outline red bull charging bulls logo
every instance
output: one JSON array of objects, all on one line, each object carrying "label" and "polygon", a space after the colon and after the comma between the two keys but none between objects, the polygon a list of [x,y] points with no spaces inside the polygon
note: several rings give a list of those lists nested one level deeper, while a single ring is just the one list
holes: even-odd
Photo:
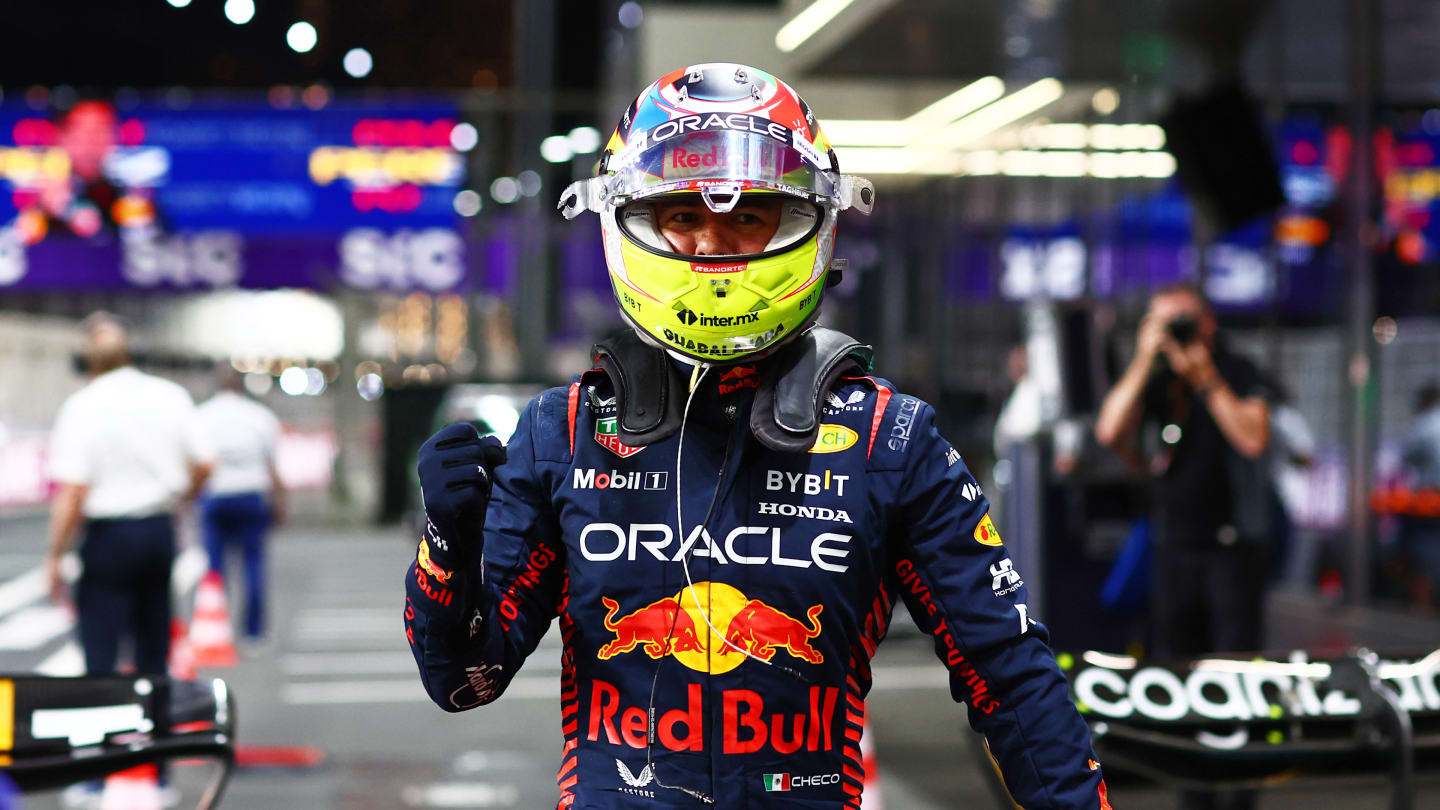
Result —
[{"label": "red bull charging bulls logo", "polygon": [[728,584],[713,582],[698,582],[672,596],[653,602],[616,619],[620,604],[608,597],[601,597],[607,612],[603,624],[616,638],[602,645],[597,654],[601,660],[638,649],[656,659],[668,654],[693,670],[715,674],[731,671],[747,659],[745,653],[769,662],[779,650],[815,665],[824,662],[824,656],[810,642],[821,634],[822,604],[809,607],[802,621],[760,600],[751,598]]},{"label": "red bull charging bulls logo", "polygon": [[650,658],[657,659],[666,654],[679,651],[702,651],[692,617],[682,609],[678,600],[673,598],[661,599],[616,620],[612,619],[618,610],[618,603],[609,597],[602,597],[602,604],[608,609],[603,621],[605,629],[617,635],[614,640],[603,645],[597,654],[600,659],[606,660],[616,655],[630,652],[639,645]]},{"label": "red bull charging bulls logo", "polygon": [[723,395],[746,388],[758,389],[760,382],[757,369],[752,366],[736,366],[725,371],[720,378],[717,389],[719,394]]}]

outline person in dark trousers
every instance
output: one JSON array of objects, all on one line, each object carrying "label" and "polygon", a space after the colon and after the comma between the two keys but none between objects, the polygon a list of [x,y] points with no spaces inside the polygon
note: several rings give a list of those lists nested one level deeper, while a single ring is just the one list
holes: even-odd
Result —
[{"label": "person in dark trousers", "polygon": [[[46,568],[52,599],[59,602],[67,596],[62,561],[78,532],[82,537],[79,553],[82,570],[74,592],[77,626],[88,675],[115,674],[122,640],[133,640],[134,669],[141,674],[166,674],[170,644],[171,572],[176,549],[175,511],[183,500],[193,499],[205,483],[213,464],[213,449],[199,428],[195,406],[186,390],[172,382],[140,372],[131,365],[126,328],[116,317],[101,313],[85,320],[84,362],[90,381],[62,404],[52,432],[50,448],[51,477],[58,485],[52,501]],[[91,782],[63,800],[71,806],[87,806],[100,787]]]},{"label": "person in dark trousers", "polygon": [[[1195,286],[1177,285],[1156,292],[1140,325],[1134,357],[1119,381],[1106,395],[1095,426],[1097,440],[1152,476],[1157,538],[1152,604],[1151,649],[1156,657],[1189,658],[1211,653],[1256,651],[1262,646],[1262,604],[1274,515],[1263,457],[1270,442],[1270,406],[1274,389],[1254,364],[1227,349],[1208,302]],[[1184,793],[1183,808],[1252,808],[1253,792],[1229,794]]]},{"label": "person in dark trousers", "polygon": [[79,554],[83,567],[74,595],[80,635],[89,675],[115,672],[120,638],[134,636],[136,669],[141,673],[165,673],[170,639],[170,572],[175,550],[174,510],[181,501],[196,496],[213,467],[213,450],[197,424],[195,404],[178,384],[140,372],[130,364],[126,327],[116,318],[104,314],[87,319],[84,361],[91,381],[61,404],[50,444],[51,475],[58,485],[52,504],[46,563],[52,596],[59,601],[66,592],[60,564],[78,530],[84,529]]},{"label": "person in dark trousers", "polygon": [[271,524],[283,521],[286,509],[285,490],[276,467],[276,451],[282,426],[271,410],[245,392],[243,377],[226,362],[217,368],[218,392],[198,408],[203,430],[217,448],[216,466],[206,490],[201,512],[206,546],[212,570],[225,575],[227,549],[238,549],[242,557],[245,587],[244,643],[249,649],[264,642],[266,605],[265,546]]}]

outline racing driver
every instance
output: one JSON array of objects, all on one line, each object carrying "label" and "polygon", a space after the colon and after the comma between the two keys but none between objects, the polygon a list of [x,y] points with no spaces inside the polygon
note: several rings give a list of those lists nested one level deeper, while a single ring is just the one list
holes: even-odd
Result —
[{"label": "racing driver", "polygon": [[594,346],[594,368],[532,400],[506,446],[463,423],[445,427],[423,444],[418,465],[428,522],[406,580],[406,630],[428,695],[447,712],[470,709],[496,700],[557,617],[563,646],[560,692],[563,745],[558,780],[561,808],[859,808],[864,779],[859,743],[874,654],[902,598],[948,670],[951,693],[986,741],[1016,802],[1029,808],[1109,808],[1089,736],[996,528],[974,477],[935,428],[932,407],[870,374],[871,348],[814,323],[820,299],[838,277],[831,261],[838,213],[850,207],[869,214],[875,191],[863,178],[843,174],[810,109],[787,84],[754,67],[700,63],[652,83],[625,111],[593,178],[570,185],[559,204],[567,219],[589,210],[600,215],[608,270],[620,310],[630,327]]}]

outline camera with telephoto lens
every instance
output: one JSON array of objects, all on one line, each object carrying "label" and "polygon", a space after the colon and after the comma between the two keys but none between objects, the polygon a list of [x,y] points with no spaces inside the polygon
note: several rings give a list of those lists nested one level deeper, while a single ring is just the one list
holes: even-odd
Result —
[{"label": "camera with telephoto lens", "polygon": [[1181,315],[1166,323],[1166,332],[1180,345],[1186,345],[1197,339],[1199,334],[1199,323],[1189,315]]}]

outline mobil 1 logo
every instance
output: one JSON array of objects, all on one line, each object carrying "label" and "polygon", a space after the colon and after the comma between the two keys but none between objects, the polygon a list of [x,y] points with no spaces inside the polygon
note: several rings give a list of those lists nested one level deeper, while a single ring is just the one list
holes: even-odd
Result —
[{"label": "mobil 1 logo", "polygon": [[627,490],[660,491],[668,488],[668,471],[600,471],[591,468],[573,470],[572,487],[578,490]]}]

